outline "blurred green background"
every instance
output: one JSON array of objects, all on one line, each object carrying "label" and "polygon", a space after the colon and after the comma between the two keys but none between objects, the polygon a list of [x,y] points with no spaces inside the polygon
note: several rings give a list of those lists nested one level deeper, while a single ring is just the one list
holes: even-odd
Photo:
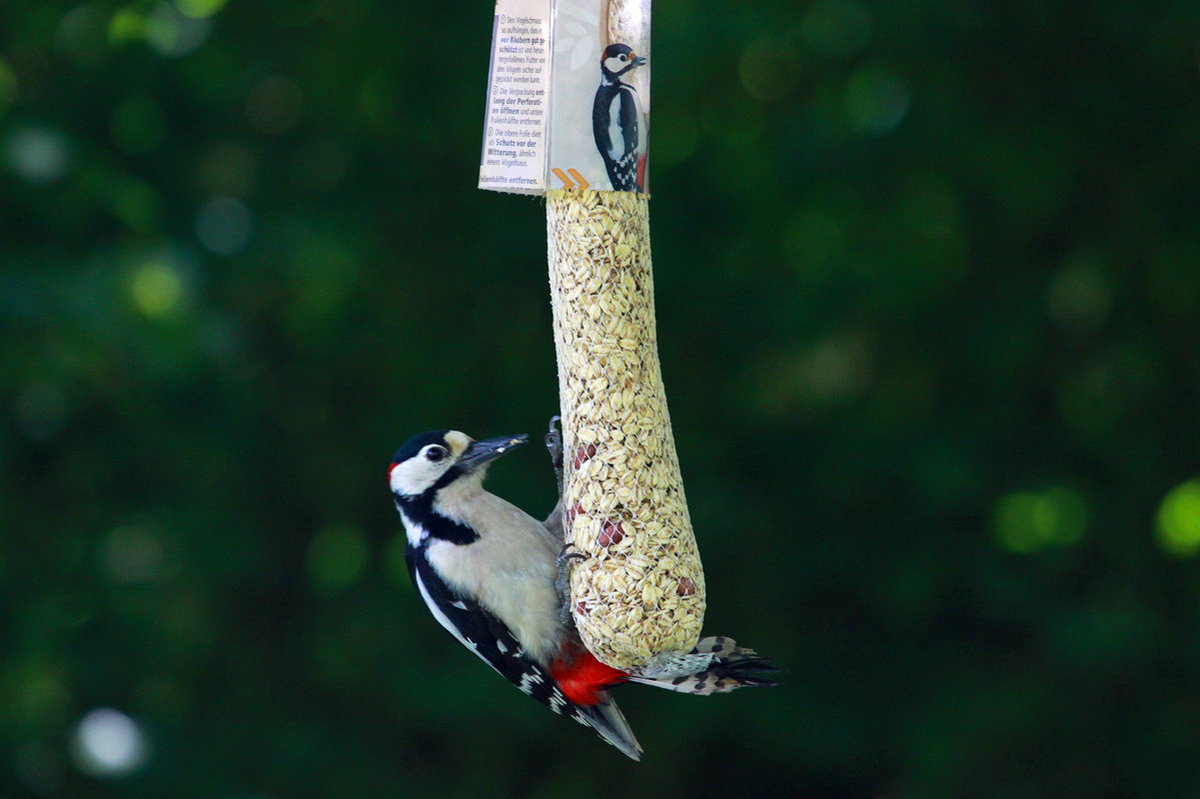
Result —
[{"label": "blurred green background", "polygon": [[[757,0],[715,8],[695,0],[658,0],[654,14],[653,209],[661,355],[694,520],[708,571],[708,631],[733,634],[787,666],[787,686],[703,700],[631,686],[618,695],[648,754],[641,766],[513,691],[435,625],[408,584],[384,473],[391,451],[414,432],[452,426],[478,436],[540,431],[557,406],[540,201],[476,191],[491,5],[370,0],[191,0],[62,3],[45,1],[0,7],[0,796],[239,798],[528,796],[1063,797],[1197,796],[1200,786],[1200,82],[1196,2]],[[491,488],[539,514],[550,508],[554,486],[544,454],[532,446],[494,469]]]}]

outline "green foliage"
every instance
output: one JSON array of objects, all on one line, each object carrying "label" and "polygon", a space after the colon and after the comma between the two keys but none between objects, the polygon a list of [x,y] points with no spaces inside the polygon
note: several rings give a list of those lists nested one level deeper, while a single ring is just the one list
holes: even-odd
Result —
[{"label": "green foliage", "polygon": [[[658,0],[652,162],[661,355],[711,597],[707,627],[757,646],[790,669],[786,687],[703,701],[630,687],[620,697],[648,753],[639,766],[505,686],[431,622],[406,580],[382,471],[393,448],[415,431],[452,425],[479,436],[539,430],[557,406],[539,203],[475,190],[490,23],[488,4],[209,0],[14,4],[0,25],[0,795],[80,797],[879,796],[1185,796],[1197,790],[1200,632],[1198,409],[1200,330],[1200,127],[1194,3],[759,1],[716,8],[690,0]],[[554,487],[543,455],[531,449],[496,468],[492,487],[536,512],[548,508]],[[121,776],[80,755],[79,730],[123,724],[110,707],[135,720],[144,746],[108,754],[138,767]]]}]

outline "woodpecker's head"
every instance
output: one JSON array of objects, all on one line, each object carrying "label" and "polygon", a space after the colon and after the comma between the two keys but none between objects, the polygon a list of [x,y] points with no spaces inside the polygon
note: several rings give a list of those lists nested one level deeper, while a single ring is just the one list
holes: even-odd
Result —
[{"label": "woodpecker's head", "polygon": [[604,75],[610,77],[617,77],[626,73],[637,67],[646,63],[646,58],[637,56],[629,46],[621,43],[608,45],[601,57],[601,68]]},{"label": "woodpecker's head", "polygon": [[459,480],[470,479],[479,482],[491,461],[527,441],[527,436],[523,435],[476,441],[462,432],[451,430],[438,430],[415,436],[398,449],[389,468],[389,480],[392,491],[398,496],[408,498],[434,492]]}]

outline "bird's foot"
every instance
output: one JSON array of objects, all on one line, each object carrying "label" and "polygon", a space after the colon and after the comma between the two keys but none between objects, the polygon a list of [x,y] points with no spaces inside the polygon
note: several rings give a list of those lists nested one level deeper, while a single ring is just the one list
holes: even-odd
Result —
[{"label": "bird's foot", "polygon": [[583,560],[587,558],[585,554],[571,551],[575,546],[570,543],[566,543],[555,560],[559,572],[554,583],[559,600],[559,613],[560,621],[566,626],[572,626],[570,586],[571,560]]}]

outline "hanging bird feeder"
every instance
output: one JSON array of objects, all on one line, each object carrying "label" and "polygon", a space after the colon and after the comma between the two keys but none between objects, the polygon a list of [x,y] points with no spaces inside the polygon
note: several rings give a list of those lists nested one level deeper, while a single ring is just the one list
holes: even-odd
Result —
[{"label": "hanging bird feeder", "polygon": [[693,649],[699,640],[705,607],[705,581],[687,507],[667,406],[657,349],[646,177],[650,56],[650,0],[499,0],[497,5],[480,188],[543,195],[546,199],[549,271],[559,382],[564,451],[563,530],[572,551],[569,610],[587,648],[607,665],[632,673],[650,676],[697,671]]}]

